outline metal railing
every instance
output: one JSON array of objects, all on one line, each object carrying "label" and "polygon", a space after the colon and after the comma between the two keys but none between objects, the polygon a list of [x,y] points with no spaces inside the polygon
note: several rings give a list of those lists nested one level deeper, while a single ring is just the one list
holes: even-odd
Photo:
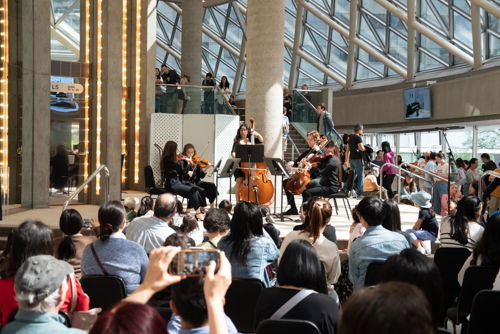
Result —
[{"label": "metal railing", "polygon": [[478,182],[478,196],[481,200],[483,193],[483,178],[486,176],[493,176],[496,178],[500,178],[500,173],[490,170],[489,170],[485,172],[480,176],[480,182]]},{"label": "metal railing", "polygon": [[102,165],[97,169],[78,187],[69,197],[64,203],[63,208],[63,212],[67,208],[70,202],[97,176],[100,172],[104,171],[104,175],[105,179],[104,184],[104,196],[105,202],[107,202],[109,198],[109,174],[110,176],[109,170],[106,165]]},{"label": "metal railing", "polygon": [[299,156],[300,154],[300,152],[297,147],[294,141],[291,137],[292,136],[287,136],[287,140],[289,140],[292,144],[292,158],[293,162],[295,160],[294,157],[294,153],[296,150]]}]

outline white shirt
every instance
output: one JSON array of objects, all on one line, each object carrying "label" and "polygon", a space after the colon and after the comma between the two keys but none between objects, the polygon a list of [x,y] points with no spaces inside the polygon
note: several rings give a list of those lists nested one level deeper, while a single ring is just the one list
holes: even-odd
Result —
[{"label": "white shirt", "polygon": [[127,239],[136,242],[142,246],[148,254],[154,249],[162,246],[168,236],[175,233],[175,232],[172,228],[168,226],[168,223],[157,217],[143,217],[134,218],[127,228],[126,233]]}]

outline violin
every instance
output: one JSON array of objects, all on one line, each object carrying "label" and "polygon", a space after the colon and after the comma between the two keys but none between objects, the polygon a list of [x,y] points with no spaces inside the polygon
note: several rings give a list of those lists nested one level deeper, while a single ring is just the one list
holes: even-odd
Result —
[{"label": "violin", "polygon": [[192,158],[192,162],[193,162],[195,166],[199,166],[203,168],[209,167],[214,165],[210,163],[208,159],[204,159],[197,155],[194,155]]}]

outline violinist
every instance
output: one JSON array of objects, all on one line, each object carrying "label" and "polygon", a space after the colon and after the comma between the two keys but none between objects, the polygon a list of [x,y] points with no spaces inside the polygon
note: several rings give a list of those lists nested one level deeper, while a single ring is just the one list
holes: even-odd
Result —
[{"label": "violinist", "polygon": [[161,170],[165,178],[165,189],[172,194],[179,195],[188,199],[187,209],[193,208],[196,212],[197,219],[201,219],[200,207],[206,206],[205,197],[205,191],[201,188],[189,183],[182,183],[181,178],[183,174],[183,169],[177,158],[177,143],[173,141],[168,141],[164,147],[162,157],[160,164]]},{"label": "violinist", "polygon": [[313,197],[318,197],[316,196],[324,197],[338,192],[340,185],[339,179],[340,163],[339,154],[340,154],[338,146],[332,141],[330,141],[326,144],[325,149],[326,153],[320,156],[318,155],[316,160],[320,161],[318,168],[320,176],[309,183],[307,189],[302,193],[303,201],[308,201]]},{"label": "violinist", "polygon": [[[231,154],[232,158],[236,157],[236,144],[245,145],[251,145],[251,136],[253,135],[255,140],[255,144],[260,144],[264,142],[264,138],[256,131],[250,128],[247,124],[243,123],[240,126],[234,139],[234,141]],[[235,189],[235,195],[237,204],[240,200],[240,187],[243,181],[245,176],[244,172],[240,169],[236,169],[234,173],[235,181],[236,182]]]},{"label": "violinist", "polygon": [[[321,154],[325,152],[319,147],[320,136],[317,131],[314,130],[307,133],[307,141],[309,149],[305,151],[294,160],[287,163],[287,167],[291,168],[291,167],[299,165],[301,161],[311,154]],[[287,198],[287,202],[289,206],[290,204],[290,209],[283,213],[286,215],[298,215],[298,211],[295,203],[294,194],[286,189],[286,184],[291,179],[287,179],[283,181],[283,185]],[[317,173],[317,168],[312,168],[310,172],[311,172],[311,178],[313,179],[318,176]]]},{"label": "violinist", "polygon": [[184,171],[182,179],[183,183],[191,184],[204,190],[206,197],[209,201],[211,209],[215,207],[215,200],[218,193],[215,184],[212,182],[201,181],[206,175],[207,169],[212,165],[206,160],[197,155],[196,150],[193,144],[188,143],[184,147],[182,153],[183,159],[179,160]]}]

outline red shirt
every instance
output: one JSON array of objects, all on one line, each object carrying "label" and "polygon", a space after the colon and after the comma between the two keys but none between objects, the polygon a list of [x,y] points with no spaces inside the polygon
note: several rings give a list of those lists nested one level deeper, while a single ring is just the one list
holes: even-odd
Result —
[{"label": "red shirt", "polygon": [[[6,279],[0,279],[0,326],[6,324],[9,316],[14,310],[18,308],[18,304],[15,299],[14,276]],[[89,297],[84,293],[78,280],[75,280],[77,300],[75,311],[89,311]],[[66,312],[68,312],[71,306],[72,293],[71,288],[71,282],[69,278],[67,279],[68,289],[64,303],[60,309]]]}]

